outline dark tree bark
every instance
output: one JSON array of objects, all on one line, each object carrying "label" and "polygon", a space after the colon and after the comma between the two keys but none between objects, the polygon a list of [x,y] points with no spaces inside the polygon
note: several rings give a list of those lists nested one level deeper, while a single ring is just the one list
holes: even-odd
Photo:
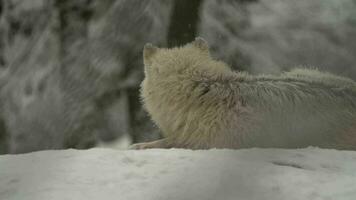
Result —
[{"label": "dark tree bark", "polygon": [[197,27],[199,22],[200,8],[201,3],[202,5],[202,0],[176,0],[174,5],[169,28],[167,41],[169,47],[172,47],[182,45],[192,41],[196,37]]}]

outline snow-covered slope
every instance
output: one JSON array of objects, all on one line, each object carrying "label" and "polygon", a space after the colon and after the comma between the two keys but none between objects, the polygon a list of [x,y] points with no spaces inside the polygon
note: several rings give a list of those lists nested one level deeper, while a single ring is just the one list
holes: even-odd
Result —
[{"label": "snow-covered slope", "polygon": [[304,200],[309,199],[352,200],[356,199],[356,152],[317,149],[313,148],[294,150],[266,149],[230,150],[217,150],[197,151],[173,149],[169,150],[121,150],[95,149],[83,151],[74,150],[52,151],[46,151],[20,155],[10,155],[0,156],[0,200],[97,200],[101,199],[130,200],[232,200],[240,199],[245,200],[249,199],[258,200],[293,200],[297,199]]}]

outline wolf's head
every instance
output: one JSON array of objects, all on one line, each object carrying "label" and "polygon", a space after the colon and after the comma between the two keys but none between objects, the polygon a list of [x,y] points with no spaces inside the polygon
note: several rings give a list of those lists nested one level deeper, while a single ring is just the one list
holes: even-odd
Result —
[{"label": "wolf's head", "polygon": [[212,60],[210,56],[208,43],[202,38],[198,37],[194,41],[183,46],[169,49],[165,48],[159,48],[149,43],[144,46],[143,55],[144,62],[145,68],[145,74],[146,78],[153,78],[157,76],[165,76],[181,74],[194,68],[209,60]]}]

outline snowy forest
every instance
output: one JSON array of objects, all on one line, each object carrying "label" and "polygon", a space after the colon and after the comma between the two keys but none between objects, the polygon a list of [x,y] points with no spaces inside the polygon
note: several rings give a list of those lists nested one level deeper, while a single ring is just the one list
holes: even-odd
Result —
[{"label": "snowy forest", "polygon": [[245,71],[255,74],[275,74],[300,66],[313,68],[356,79],[356,2],[352,0],[317,0],[313,1],[305,0],[298,1],[288,0],[198,0],[192,1],[144,0],[2,0],[0,6],[1,17],[0,32],[0,90],[1,94],[0,101],[1,108],[0,117],[0,153],[22,153],[48,149],[62,149],[71,148],[84,149],[125,138],[133,143],[149,141],[160,138],[160,133],[140,104],[139,87],[143,77],[142,51],[144,44],[149,42],[162,47],[172,47],[182,45],[193,40],[197,36],[201,36],[209,42],[213,56],[227,63],[236,70]]},{"label": "snowy forest", "polygon": [[0,199],[9,200],[85,199],[178,200],[256,199],[293,200],[315,199],[346,200],[356,199],[356,156],[355,152],[311,147],[300,149],[260,149],[256,148],[239,150],[217,149],[208,150],[170,149],[129,150],[130,144],[153,141],[162,138],[162,133],[142,105],[140,86],[144,78],[143,48],[147,43],[166,48],[178,47],[193,41],[199,36],[209,43],[211,56],[228,64],[233,70],[254,75],[277,75],[297,67],[316,69],[356,81],[356,0],[30,0],[0,0]]}]

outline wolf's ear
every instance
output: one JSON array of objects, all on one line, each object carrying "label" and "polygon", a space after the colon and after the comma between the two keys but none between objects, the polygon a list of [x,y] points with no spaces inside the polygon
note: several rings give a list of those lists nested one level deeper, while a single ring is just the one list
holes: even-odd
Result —
[{"label": "wolf's ear", "polygon": [[158,51],[158,47],[155,46],[150,43],[147,43],[144,47],[143,52],[144,62],[150,61],[150,60],[154,54]]},{"label": "wolf's ear", "polygon": [[201,37],[197,37],[192,43],[192,45],[199,49],[203,51],[209,52],[209,46],[206,40],[205,40]]}]

